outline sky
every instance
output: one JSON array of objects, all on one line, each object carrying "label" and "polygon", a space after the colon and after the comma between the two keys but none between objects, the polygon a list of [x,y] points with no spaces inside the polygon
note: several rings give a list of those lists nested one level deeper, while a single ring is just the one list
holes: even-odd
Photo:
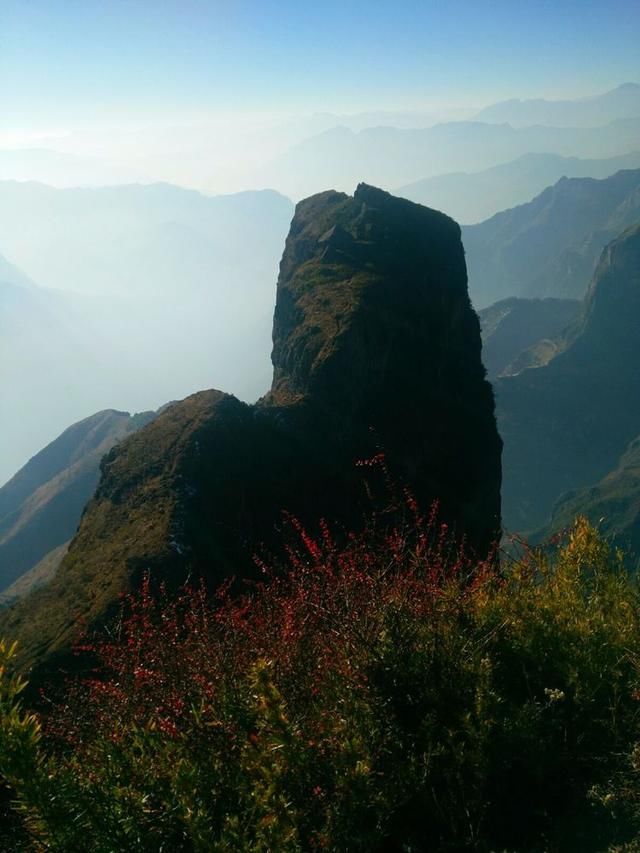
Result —
[{"label": "sky", "polygon": [[508,96],[573,96],[606,89],[630,79],[638,82],[638,37],[640,33],[640,4],[635,0],[527,0],[366,0],[308,2],[293,0],[2,0],[0,7],[0,128],[5,132],[54,130],[170,119],[195,120],[214,114],[260,114],[470,106],[475,108]]}]

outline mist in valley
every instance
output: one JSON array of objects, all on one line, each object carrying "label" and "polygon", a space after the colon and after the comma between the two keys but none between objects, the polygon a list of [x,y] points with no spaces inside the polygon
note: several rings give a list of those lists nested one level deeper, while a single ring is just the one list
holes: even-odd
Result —
[{"label": "mist in valley", "polygon": [[[619,171],[640,168],[640,91],[631,54],[620,46],[620,63],[597,80],[540,68],[531,45],[517,75],[502,73],[513,66],[503,43],[492,64],[463,82],[454,73],[470,48],[450,16],[430,8],[412,12],[434,32],[431,54],[402,18],[379,9],[369,23],[398,34],[387,50],[399,62],[390,83],[380,63],[372,63],[365,25],[361,38],[352,39],[349,27],[332,28],[333,11],[303,10],[290,14],[303,39],[295,44],[263,12],[253,11],[265,32],[245,27],[248,10],[170,8],[166,18],[153,18],[146,3],[132,11],[124,30],[118,13],[89,2],[76,19],[58,16],[54,3],[38,11],[9,4],[1,15],[7,43],[3,69],[15,88],[7,91],[0,123],[0,363],[2,441],[0,445],[0,482],[4,482],[68,425],[101,409],[150,410],[203,388],[222,388],[249,402],[258,398],[271,383],[271,325],[279,262],[296,201],[331,187],[351,194],[361,180],[448,214],[464,225],[472,300],[480,308],[511,292],[531,297],[553,295],[554,284],[529,284],[530,271],[514,267],[500,238],[502,225],[476,226],[505,210],[526,204],[563,177],[605,179]],[[623,198],[611,222],[596,218],[571,234],[582,277],[559,296],[581,297],[604,236],[632,217]],[[513,220],[509,240],[526,243],[533,231],[547,228],[536,206]],[[59,44],[50,30],[55,21],[80,51],[59,64]],[[471,30],[488,33],[495,25],[477,8],[467,10]],[[500,26],[524,25],[542,28],[545,24],[523,11]],[[125,59],[121,72],[112,65],[110,52],[116,34]],[[399,60],[420,46],[420,70],[414,73]],[[313,63],[323,63],[327,77],[316,76]],[[262,51],[283,50],[261,64]],[[352,10],[344,13],[354,25],[362,22]]]}]

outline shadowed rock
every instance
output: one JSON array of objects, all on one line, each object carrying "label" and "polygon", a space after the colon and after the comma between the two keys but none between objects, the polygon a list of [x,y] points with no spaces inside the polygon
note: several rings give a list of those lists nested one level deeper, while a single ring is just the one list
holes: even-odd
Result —
[{"label": "shadowed rock", "polygon": [[492,392],[482,367],[479,323],[468,299],[465,262],[458,225],[446,216],[361,184],[353,196],[328,191],[298,204],[281,263],[273,330],[273,385],[269,393],[252,407],[218,391],[203,391],[167,408],[155,421],[112,451],[103,463],[102,481],[54,582],[12,611],[2,627],[3,634],[25,638],[28,658],[41,659],[67,647],[76,630],[76,613],[91,623],[100,623],[120,592],[134,585],[144,569],[179,584],[191,573],[217,583],[230,575],[247,576],[255,571],[251,557],[255,550],[278,549],[283,508],[312,526],[323,516],[336,530],[357,527],[371,508],[356,461],[383,450],[393,475],[410,488],[423,505],[439,498],[444,519],[480,553],[485,554],[499,531],[501,443],[495,425]]}]

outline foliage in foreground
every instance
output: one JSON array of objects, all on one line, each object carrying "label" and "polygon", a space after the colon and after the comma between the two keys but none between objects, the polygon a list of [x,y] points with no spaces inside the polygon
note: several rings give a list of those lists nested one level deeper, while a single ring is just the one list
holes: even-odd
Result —
[{"label": "foliage in foreground", "polygon": [[213,606],[202,589],[187,589],[177,600],[152,594],[148,580],[139,595],[128,597],[111,635],[88,644],[99,662],[94,677],[70,685],[63,700],[42,720],[21,707],[22,680],[8,673],[12,649],[0,645],[0,772],[13,794],[32,849],[63,851],[286,851],[603,850],[629,839],[638,821],[639,711],[640,612],[638,590],[618,559],[585,521],[579,520],[552,562],[528,552],[501,574],[487,564],[475,564],[450,547],[446,527],[422,518],[411,500],[412,523],[388,534],[369,531],[338,548],[325,525],[316,542],[291,518],[299,543],[289,549],[289,572],[272,575],[242,600],[225,594]]}]

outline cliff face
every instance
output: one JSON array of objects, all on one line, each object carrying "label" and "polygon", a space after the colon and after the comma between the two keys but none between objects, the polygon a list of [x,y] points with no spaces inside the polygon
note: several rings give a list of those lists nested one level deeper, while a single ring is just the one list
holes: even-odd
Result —
[{"label": "cliff face", "polygon": [[555,343],[555,355],[543,366],[525,370],[516,376],[502,378],[495,384],[499,423],[504,442],[504,464],[503,503],[505,526],[513,530],[531,530],[547,524],[554,504],[563,492],[594,484],[615,468],[626,447],[640,433],[640,348],[640,225],[626,231],[606,247],[602,254],[579,317]]},{"label": "cliff face", "polygon": [[459,226],[447,216],[361,184],[352,197],[330,192],[316,196],[298,205],[282,260],[274,319],[274,386],[261,405],[287,405],[296,400],[330,437],[342,467],[364,448],[370,427],[375,431],[374,438],[389,456],[393,470],[410,484],[424,503],[439,497],[448,513],[481,552],[486,550],[499,525],[500,447],[492,413],[492,394],[482,366],[479,322],[469,303]]},{"label": "cliff face", "polygon": [[[298,204],[281,264],[274,320],[273,345],[274,378],[271,391],[253,407],[217,391],[202,392],[168,407],[153,423],[115,448],[103,462],[103,477],[55,581],[9,613],[1,630],[10,636],[23,634],[32,660],[65,647],[76,630],[69,612],[99,622],[120,591],[129,587],[148,568],[179,584],[191,571],[217,582],[230,575],[251,575],[254,550],[278,548],[282,509],[290,510],[311,526],[322,516],[336,527],[357,525],[369,508],[356,460],[384,450],[394,475],[409,486],[424,505],[439,497],[444,518],[480,552],[485,554],[500,529],[500,440],[496,431],[492,393],[481,364],[479,323],[467,296],[465,261],[458,226],[448,217],[361,184],[352,197],[333,192],[323,193]],[[39,644],[32,640],[36,624]]]}]

